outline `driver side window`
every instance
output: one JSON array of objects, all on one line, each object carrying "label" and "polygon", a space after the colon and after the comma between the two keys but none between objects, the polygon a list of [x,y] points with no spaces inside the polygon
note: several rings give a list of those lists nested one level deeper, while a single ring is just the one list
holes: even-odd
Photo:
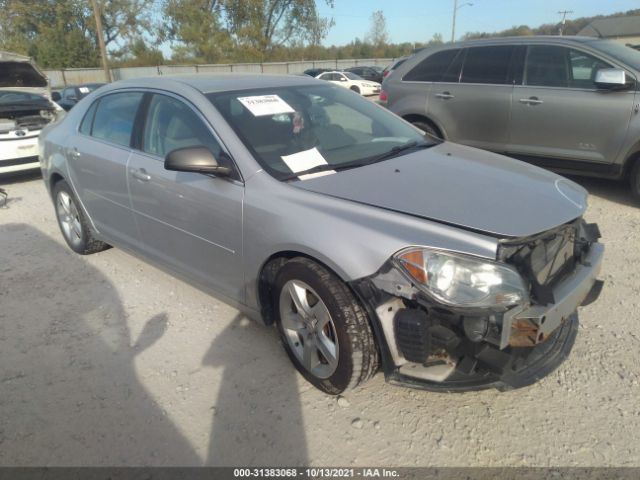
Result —
[{"label": "driver side window", "polygon": [[205,124],[191,108],[179,100],[164,95],[154,94],[149,104],[143,135],[142,149],[147,153],[164,158],[170,152],[176,149],[190,147],[203,146],[208,148],[216,158],[219,158],[221,149],[218,143]]}]

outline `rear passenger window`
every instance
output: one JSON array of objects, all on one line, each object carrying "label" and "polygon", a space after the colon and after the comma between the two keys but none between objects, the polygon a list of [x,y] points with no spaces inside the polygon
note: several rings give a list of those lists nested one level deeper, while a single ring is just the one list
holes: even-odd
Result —
[{"label": "rear passenger window", "polygon": [[569,67],[568,62],[567,49],[562,47],[537,45],[529,47],[526,63],[525,74],[525,84],[532,86],[563,87],[568,87],[568,75]]},{"label": "rear passenger window", "polygon": [[508,84],[509,64],[514,48],[513,46],[492,46],[490,47],[474,47],[468,49],[465,60],[461,77],[461,82],[466,83],[497,84]]},{"label": "rear passenger window", "polygon": [[86,113],[83,119],[79,130],[81,134],[87,135],[91,135],[91,129],[96,109],[99,101],[95,101],[91,106]]},{"label": "rear passenger window", "polygon": [[135,118],[143,93],[139,92],[125,92],[112,94],[102,97],[99,102],[93,123],[92,136],[98,138],[124,146],[129,146]]},{"label": "rear passenger window", "polygon": [[417,65],[403,77],[403,80],[408,81],[437,82],[441,81],[443,76],[458,53],[461,49],[451,49],[437,52],[429,56]]},{"label": "rear passenger window", "polygon": [[143,136],[143,151],[163,158],[172,150],[189,147],[203,146],[208,148],[217,159],[220,154],[220,146],[204,123],[192,109],[182,102],[171,97],[160,95],[154,95],[149,105]]}]

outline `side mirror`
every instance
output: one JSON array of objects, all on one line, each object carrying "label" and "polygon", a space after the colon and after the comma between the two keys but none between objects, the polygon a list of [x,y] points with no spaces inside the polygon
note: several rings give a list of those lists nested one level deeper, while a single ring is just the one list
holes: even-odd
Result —
[{"label": "side mirror", "polygon": [[594,83],[600,88],[607,89],[618,89],[628,87],[629,83],[625,71],[617,68],[604,68],[597,71]]},{"label": "side mirror", "polygon": [[54,92],[51,93],[51,99],[56,102],[57,102],[61,100],[61,96],[59,92],[54,91]]},{"label": "side mirror", "polygon": [[213,174],[220,177],[230,176],[232,169],[228,167],[220,165],[212,153],[208,148],[200,146],[180,148],[168,153],[165,158],[164,166],[166,170],[203,173]]}]

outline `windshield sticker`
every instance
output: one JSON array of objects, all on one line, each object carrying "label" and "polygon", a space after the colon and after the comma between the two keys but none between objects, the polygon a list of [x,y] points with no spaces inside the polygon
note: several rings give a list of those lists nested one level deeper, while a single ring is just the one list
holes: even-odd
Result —
[{"label": "windshield sticker", "polygon": [[[321,165],[327,165],[327,162],[318,150],[314,147],[312,149],[281,157],[285,163],[293,173],[302,172]],[[335,173],[332,169],[327,171],[316,172],[299,176],[300,180],[304,180],[320,176]]]},{"label": "windshield sticker", "polygon": [[89,93],[89,91],[90,91],[88,87],[79,87],[79,91],[82,93]]},{"label": "windshield sticker", "polygon": [[239,97],[238,99],[255,117],[259,116],[274,115],[286,113],[293,113],[295,110],[277,95],[260,95],[262,96]]}]

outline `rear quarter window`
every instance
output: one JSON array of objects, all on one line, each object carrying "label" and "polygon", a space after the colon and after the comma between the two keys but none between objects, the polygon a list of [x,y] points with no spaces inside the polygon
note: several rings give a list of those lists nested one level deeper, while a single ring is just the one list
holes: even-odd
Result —
[{"label": "rear quarter window", "polygon": [[403,80],[407,81],[436,82],[443,81],[441,80],[460,51],[460,49],[450,49],[436,52],[424,59],[404,76]]}]

